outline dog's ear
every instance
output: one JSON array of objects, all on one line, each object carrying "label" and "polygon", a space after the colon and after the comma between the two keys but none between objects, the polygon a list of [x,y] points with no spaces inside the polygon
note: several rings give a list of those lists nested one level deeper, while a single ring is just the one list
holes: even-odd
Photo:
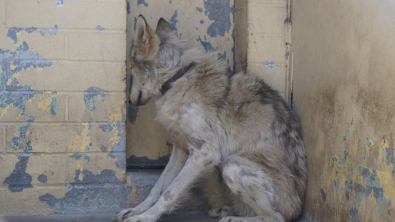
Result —
[{"label": "dog's ear", "polygon": [[161,35],[165,35],[174,34],[172,30],[171,29],[170,25],[165,19],[161,18],[160,18],[157,25],[156,29],[156,33]]},{"label": "dog's ear", "polygon": [[149,59],[153,57],[158,53],[160,45],[160,40],[158,36],[152,29],[148,24],[145,19],[142,15],[139,15],[136,22],[136,34],[134,40],[134,45],[138,47],[139,48],[140,56],[141,56],[145,59]]}]

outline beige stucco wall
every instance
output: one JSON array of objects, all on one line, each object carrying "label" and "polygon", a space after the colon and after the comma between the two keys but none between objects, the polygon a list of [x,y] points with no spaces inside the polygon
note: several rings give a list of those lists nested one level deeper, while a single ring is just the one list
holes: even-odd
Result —
[{"label": "beige stucco wall", "polygon": [[0,0],[0,184],[0,215],[95,212],[115,211],[126,206],[125,181],[125,137],[126,41],[126,0],[41,0],[37,1],[15,0]]},{"label": "beige stucco wall", "polygon": [[236,38],[235,45],[235,64],[236,71],[246,71],[263,79],[271,86],[278,91],[285,100],[290,102],[291,85],[289,68],[291,35],[290,10],[290,0],[236,0],[235,15],[235,34]]},{"label": "beige stucco wall", "polygon": [[316,221],[394,221],[395,185],[394,132],[395,126],[395,95],[394,91],[395,77],[395,2],[391,0],[376,1],[360,0],[324,0],[320,1],[298,0],[292,2],[292,37],[294,106],[302,121],[304,141],[306,145],[309,172],[305,214]]},{"label": "beige stucco wall", "polygon": [[[132,38],[134,37],[135,23],[138,15],[142,14],[154,30],[158,21],[162,17],[170,23],[172,29],[181,39],[186,40],[194,47],[200,47],[204,50],[209,51],[215,51],[220,57],[226,61],[232,71],[234,67],[234,0],[207,1],[199,0],[171,0],[167,1],[149,0],[128,0],[127,30],[128,36],[128,43],[127,48],[130,49]],[[168,144],[172,142],[170,137],[159,123],[155,121],[156,112],[153,99],[147,105],[137,108],[129,107],[128,112],[127,130],[128,134],[127,141],[127,162],[129,166],[133,166],[146,165],[141,163],[145,163],[149,165],[161,165],[166,164],[172,147]],[[131,74],[131,70],[128,68],[128,78]]]}]

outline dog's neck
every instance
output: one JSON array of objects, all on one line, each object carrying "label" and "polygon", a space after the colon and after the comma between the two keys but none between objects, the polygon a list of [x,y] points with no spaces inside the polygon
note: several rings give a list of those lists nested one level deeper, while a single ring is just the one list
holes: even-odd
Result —
[{"label": "dog's neck", "polygon": [[161,92],[164,94],[171,88],[172,84],[173,83],[179,79],[179,78],[183,77],[185,73],[189,71],[195,64],[192,61],[187,67],[183,67],[172,77],[163,84],[161,88]]}]

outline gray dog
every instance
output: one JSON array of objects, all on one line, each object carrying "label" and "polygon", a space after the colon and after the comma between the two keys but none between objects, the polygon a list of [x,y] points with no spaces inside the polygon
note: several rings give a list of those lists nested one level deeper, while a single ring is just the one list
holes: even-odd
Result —
[{"label": "gray dog", "polygon": [[136,33],[131,50],[131,66],[133,73],[133,83],[129,101],[133,105],[144,105],[154,96],[159,97],[156,102],[157,120],[169,131],[173,138],[174,146],[169,163],[145,201],[136,207],[122,210],[114,216],[114,221],[133,222],[153,222],[158,220],[162,215],[171,211],[188,192],[193,185],[199,182],[211,208],[208,215],[221,218],[220,222],[245,222],[288,221],[298,218],[302,211],[306,186],[307,172],[305,150],[301,135],[299,123],[278,93],[252,74],[239,73],[233,74],[228,72],[226,64],[217,58],[216,53],[206,53],[199,49],[190,47],[173,33],[167,21],[160,19],[154,32],[141,14],[136,21]]}]

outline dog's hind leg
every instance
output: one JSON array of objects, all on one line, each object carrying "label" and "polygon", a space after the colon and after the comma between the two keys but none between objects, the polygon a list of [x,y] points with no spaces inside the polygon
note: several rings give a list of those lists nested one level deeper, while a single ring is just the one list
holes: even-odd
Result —
[{"label": "dog's hind leg", "polygon": [[219,222],[247,222],[251,221],[258,222],[280,222],[285,221],[282,215],[278,212],[276,210],[277,195],[275,191],[272,179],[265,171],[263,167],[255,162],[247,158],[235,155],[227,158],[224,163],[223,170],[223,177],[225,182],[233,193],[235,194],[254,211],[255,216],[251,217],[251,213],[246,212],[244,217],[225,217]]},{"label": "dog's hind leg", "polygon": [[208,203],[210,207],[209,216],[212,217],[219,217],[221,218],[227,216],[231,216],[235,215],[232,206],[232,201],[233,202],[232,198],[233,194],[229,189],[223,180],[221,173],[221,170],[216,166],[213,170],[205,174],[200,182],[200,186]]},{"label": "dog's hind leg", "polygon": [[175,145],[171,154],[169,162],[155,185],[150,192],[147,198],[135,208],[124,209],[118,213],[114,216],[113,220],[120,222],[127,218],[144,213],[146,211],[155,204],[163,193],[172,182],[179,173],[184,165],[187,158],[187,153],[182,149]]}]

